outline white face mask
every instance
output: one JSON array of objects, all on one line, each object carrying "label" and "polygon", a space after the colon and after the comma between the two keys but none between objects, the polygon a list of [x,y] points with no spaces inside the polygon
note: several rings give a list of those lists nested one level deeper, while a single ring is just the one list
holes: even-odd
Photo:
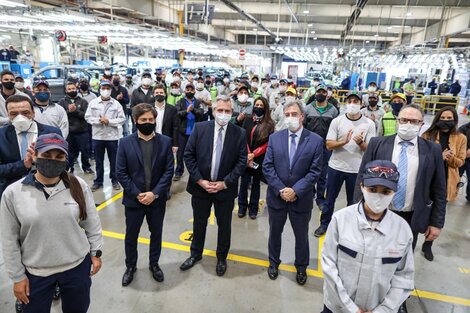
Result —
[{"label": "white face mask", "polygon": [[397,133],[400,138],[404,140],[408,141],[412,140],[418,136],[421,126],[417,125],[413,125],[409,123],[405,124],[399,124]]},{"label": "white face mask", "polygon": [[346,110],[347,110],[346,112],[350,114],[354,115],[360,112],[360,105],[357,105],[348,103],[347,105],[346,103]]},{"label": "white face mask", "polygon": [[253,82],[251,85],[252,87],[257,88],[259,87],[259,83],[257,82]]},{"label": "white face mask", "polygon": [[264,89],[268,87],[269,86],[268,83],[264,82],[266,83],[262,83],[262,88]]},{"label": "white face mask", "polygon": [[15,88],[20,89],[22,89],[24,87],[25,83],[23,82],[16,82],[15,84]]},{"label": "white face mask", "polygon": [[271,81],[273,85],[276,85],[280,82],[277,80],[273,80]]},{"label": "white face mask", "polygon": [[285,119],[285,124],[287,127],[291,132],[294,132],[298,130],[300,126],[300,122],[299,118],[293,117],[288,117],[286,118]]},{"label": "white face mask", "polygon": [[295,97],[291,96],[286,96],[285,99],[285,104],[287,104],[291,102],[295,101]]},{"label": "white face mask", "polygon": [[365,202],[372,211],[377,214],[381,213],[387,209],[392,201],[394,196],[394,193],[393,193],[389,195],[385,195],[378,193],[374,193],[368,192],[365,188],[361,187]]},{"label": "white face mask", "polygon": [[329,97],[333,96],[332,95],[332,91],[327,91],[328,98]]},{"label": "white face mask", "polygon": [[175,89],[171,89],[171,91],[170,91],[172,95],[181,95],[181,90],[179,89],[173,88]]},{"label": "white face mask", "polygon": [[100,92],[101,97],[105,99],[106,99],[110,98],[111,94],[111,90],[105,89],[101,89]]},{"label": "white face mask", "polygon": [[223,80],[224,84],[227,84],[231,81],[227,78],[224,78]]},{"label": "white face mask", "polygon": [[173,77],[173,82],[178,82],[182,79],[178,76],[174,76],[176,77]]},{"label": "white face mask", "polygon": [[141,80],[142,84],[142,85],[149,86],[150,86],[152,82],[151,78],[146,78],[148,77],[144,78]]},{"label": "white face mask", "polygon": [[33,121],[23,115],[19,114],[12,120],[12,124],[15,128],[18,131],[23,132],[28,130],[31,126]]},{"label": "white face mask", "polygon": [[237,97],[240,103],[246,103],[248,100],[249,96],[246,94],[239,94],[241,95],[237,95],[239,96]]},{"label": "white face mask", "polygon": [[317,81],[313,81],[312,84],[313,87],[317,87],[319,84],[319,82]]},{"label": "white face mask", "polygon": [[286,92],[287,88],[287,86],[285,85],[281,85],[283,86],[279,86],[279,91],[282,93]]},{"label": "white face mask", "polygon": [[215,121],[221,126],[226,126],[230,120],[232,116],[230,114],[220,113],[215,113]]},{"label": "white face mask", "polygon": [[109,71],[104,71],[104,73],[106,76],[110,76],[111,74],[111,72]]},{"label": "white face mask", "polygon": [[372,87],[372,86],[368,88],[368,91],[370,92],[374,92],[378,89],[376,87]]},{"label": "white face mask", "polygon": [[196,85],[196,89],[200,91],[204,89],[204,83],[197,83]]}]

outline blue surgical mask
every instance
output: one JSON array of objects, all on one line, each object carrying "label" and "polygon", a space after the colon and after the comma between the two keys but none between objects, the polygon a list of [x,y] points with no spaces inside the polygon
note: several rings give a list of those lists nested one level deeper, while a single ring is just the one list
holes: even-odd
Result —
[{"label": "blue surgical mask", "polygon": [[39,92],[35,94],[35,98],[39,101],[41,102],[45,102],[49,100],[50,98],[50,93],[48,92]]}]

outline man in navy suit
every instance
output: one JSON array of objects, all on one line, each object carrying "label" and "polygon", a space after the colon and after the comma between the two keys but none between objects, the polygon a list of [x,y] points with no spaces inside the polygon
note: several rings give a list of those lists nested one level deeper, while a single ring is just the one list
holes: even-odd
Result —
[{"label": "man in navy suit", "polygon": [[54,133],[62,135],[60,129],[35,122],[33,117],[35,116],[32,102],[29,97],[21,95],[13,95],[8,98],[6,102],[6,108],[11,124],[5,127],[0,128],[0,197],[7,186],[21,178],[27,174],[33,165],[33,150],[29,148],[36,141],[37,137],[43,134]]},{"label": "man in navy suit", "polygon": [[159,282],[164,281],[164,274],[158,264],[161,252],[163,222],[165,214],[166,204],[174,169],[174,164],[172,150],[172,143],[169,137],[155,133],[157,112],[151,104],[138,104],[132,108],[132,114],[137,130],[133,134],[121,139],[118,147],[116,171],[118,180],[124,189],[123,202],[125,207],[126,227],[125,247],[126,259],[126,270],[122,279],[122,285],[127,286],[132,282],[137,263],[137,241],[144,217],[146,217],[150,232],[149,261],[149,268],[154,279]]},{"label": "man in navy suit", "polygon": [[295,235],[295,264],[297,271],[296,281],[300,285],[304,285],[307,280],[306,268],[309,264],[309,252],[308,229],[315,193],[315,185],[321,173],[323,150],[323,139],[318,135],[307,130],[302,127],[304,117],[303,106],[300,101],[295,101],[285,105],[283,111],[288,129],[274,133],[270,138],[263,165],[263,172],[268,183],[267,198],[267,203],[269,214],[270,231],[268,244],[270,265],[268,269],[268,277],[273,280],[278,277],[278,267],[281,262],[280,258],[282,234],[288,215]]},{"label": "man in navy suit", "polygon": [[218,228],[217,260],[216,272],[218,276],[223,276],[227,268],[226,260],[230,247],[232,213],[234,206],[234,201],[238,193],[238,179],[246,169],[247,161],[247,151],[245,130],[229,122],[232,117],[233,105],[229,97],[219,97],[213,108],[213,113],[215,120],[204,122],[196,123],[185,150],[184,155],[184,160],[190,176],[186,190],[192,195],[191,199],[194,219],[193,226],[193,239],[191,245],[191,256],[179,268],[184,271],[193,267],[195,263],[201,260],[204,247],[207,224],[212,205],[214,205]]},{"label": "man in navy suit", "polygon": [[[365,165],[374,160],[390,160],[395,163],[400,174],[398,188],[391,205],[391,210],[406,220],[410,226],[413,233],[413,250],[416,245],[418,233],[425,233],[426,243],[437,239],[444,225],[446,210],[446,178],[441,146],[418,136],[423,123],[423,114],[421,108],[415,105],[408,105],[401,110],[398,116],[398,126],[397,135],[372,138],[363,157],[359,172],[363,174]],[[363,196],[357,187],[354,201],[359,202]],[[397,313],[407,313],[405,302]],[[362,181],[362,177],[358,177],[356,187]]]}]

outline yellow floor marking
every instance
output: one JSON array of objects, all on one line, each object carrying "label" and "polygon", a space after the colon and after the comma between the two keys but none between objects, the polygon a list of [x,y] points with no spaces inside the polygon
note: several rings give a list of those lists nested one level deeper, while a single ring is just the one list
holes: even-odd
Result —
[{"label": "yellow floor marking", "polygon": [[459,267],[459,271],[462,273],[466,274],[470,274],[470,269],[465,268],[461,267]]},{"label": "yellow floor marking", "polygon": [[322,270],[321,261],[323,246],[324,241],[325,237],[326,236],[321,236],[318,240],[318,263],[317,268],[319,273],[320,272],[322,275],[321,277],[323,277],[323,272]]},{"label": "yellow floor marking", "polygon": [[109,199],[102,203],[98,206],[96,207],[97,211],[100,211],[105,208],[110,204],[118,200],[123,197],[123,192],[121,192],[117,194],[110,199]]}]

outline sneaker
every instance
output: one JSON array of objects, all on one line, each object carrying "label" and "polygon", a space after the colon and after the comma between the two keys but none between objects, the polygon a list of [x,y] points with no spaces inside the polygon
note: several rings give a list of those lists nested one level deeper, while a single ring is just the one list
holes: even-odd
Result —
[{"label": "sneaker", "polygon": [[314,234],[315,237],[319,237],[323,236],[326,232],[326,228],[325,230],[321,224],[315,231]]},{"label": "sneaker", "polygon": [[95,172],[90,168],[87,169],[86,170],[85,168],[84,173],[89,174],[94,174]]},{"label": "sneaker", "polygon": [[92,192],[94,192],[98,190],[99,189],[103,188],[103,185],[98,184],[94,183],[91,188]]},{"label": "sneaker", "polygon": [[114,190],[121,190],[121,185],[120,187],[119,183],[115,182],[116,183],[112,183],[112,186]]}]

